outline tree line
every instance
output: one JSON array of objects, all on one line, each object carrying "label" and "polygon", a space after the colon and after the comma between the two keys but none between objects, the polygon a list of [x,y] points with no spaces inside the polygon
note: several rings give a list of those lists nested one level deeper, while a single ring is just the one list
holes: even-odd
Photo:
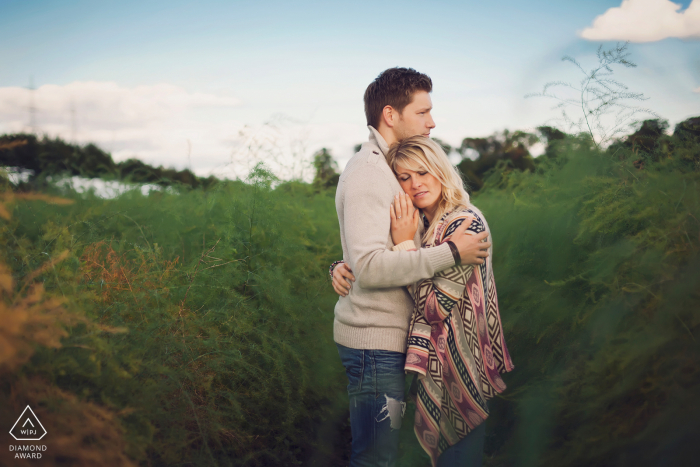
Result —
[{"label": "tree line", "polygon": [[[155,167],[133,158],[120,162],[115,162],[110,154],[91,143],[83,146],[68,143],[59,138],[38,137],[32,134],[19,133],[0,135],[0,166],[13,167],[31,171],[27,188],[35,187],[49,176],[63,175],[113,179],[137,183],[149,183],[164,186],[176,185],[194,188],[209,188],[220,180],[215,177],[198,177],[190,169],[177,170],[173,168]],[[526,171],[535,171],[542,161],[557,157],[559,144],[569,135],[552,126],[539,126],[536,132],[502,130],[486,137],[465,137],[457,148],[435,138],[448,155],[454,151],[463,158],[457,165],[470,191],[475,192],[482,188],[487,177],[498,168],[499,172],[511,170]],[[666,134],[670,124],[665,120],[659,119],[644,120],[634,133],[619,139],[606,149],[612,155],[622,147],[629,148],[641,156],[634,166],[640,168],[644,167],[644,154],[653,154],[654,158],[676,156],[685,164],[696,170],[700,160],[695,148],[700,136],[700,116],[687,119],[676,125],[672,134]],[[315,173],[313,184],[316,189],[327,189],[337,185],[339,176],[337,163],[328,149],[323,147],[313,155]],[[542,157],[533,157],[531,150],[536,143],[542,143],[546,146]]]},{"label": "tree line", "polygon": [[133,158],[120,162],[115,162],[110,154],[92,143],[83,146],[66,142],[59,138],[38,137],[33,134],[19,133],[0,135],[0,166],[22,169],[30,172],[29,180],[24,184],[26,188],[38,188],[50,176],[65,175],[92,178],[114,179],[137,183],[148,183],[162,186],[181,185],[193,188],[208,188],[219,180],[215,177],[197,177],[190,169],[178,170],[173,168],[155,167]]}]

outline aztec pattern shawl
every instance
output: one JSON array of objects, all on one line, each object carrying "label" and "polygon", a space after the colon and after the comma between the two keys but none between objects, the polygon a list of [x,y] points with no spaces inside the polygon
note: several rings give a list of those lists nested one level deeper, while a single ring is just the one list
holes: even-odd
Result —
[{"label": "aztec pattern shawl", "polygon": [[[418,374],[418,386],[414,430],[419,442],[431,458],[434,467],[440,454],[463,438],[473,429],[485,421],[488,415],[487,400],[504,391],[506,387],[500,375],[514,368],[503,337],[490,254],[485,264],[455,266],[438,273],[432,278],[421,281],[408,288],[416,302],[409,330],[408,347],[405,370]],[[427,248],[436,246],[444,242],[464,220],[471,216],[475,217],[467,230],[475,234],[488,230],[488,225],[480,211],[473,207],[459,208],[444,215],[435,228],[433,236],[422,247]]]}]

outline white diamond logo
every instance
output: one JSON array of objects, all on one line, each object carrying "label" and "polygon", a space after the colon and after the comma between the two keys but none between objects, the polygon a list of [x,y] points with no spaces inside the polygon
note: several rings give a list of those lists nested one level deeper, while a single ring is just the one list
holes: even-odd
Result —
[{"label": "white diamond logo", "polygon": [[9,432],[16,440],[20,441],[37,441],[42,439],[47,433],[45,429],[28,404]]}]

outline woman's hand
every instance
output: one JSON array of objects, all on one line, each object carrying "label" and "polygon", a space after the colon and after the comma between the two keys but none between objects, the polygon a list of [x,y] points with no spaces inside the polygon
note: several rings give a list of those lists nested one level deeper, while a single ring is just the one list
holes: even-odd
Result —
[{"label": "woman's hand", "polygon": [[350,282],[356,280],[349,266],[345,263],[339,263],[333,270],[333,277],[332,284],[336,293],[341,296],[347,296],[352,285]]},{"label": "woman's hand", "polygon": [[390,208],[391,226],[391,234],[393,243],[396,245],[408,240],[413,240],[419,224],[420,218],[418,210],[416,210],[407,194],[402,193],[395,196],[394,202]]}]

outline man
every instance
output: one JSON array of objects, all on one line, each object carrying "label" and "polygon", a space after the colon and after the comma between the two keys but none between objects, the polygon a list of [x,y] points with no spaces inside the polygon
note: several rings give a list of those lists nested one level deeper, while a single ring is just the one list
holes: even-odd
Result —
[{"label": "man", "polygon": [[[432,83],[429,77],[410,68],[391,68],[381,73],[368,87],[364,95],[365,110],[370,138],[348,163],[340,177],[336,197],[336,207],[339,221],[344,263],[334,269],[334,286],[341,296],[335,308],[334,338],[349,381],[348,389],[352,438],[351,467],[394,465],[397,457],[399,431],[404,409],[404,370],[407,335],[413,302],[403,286],[434,276],[437,272],[460,263],[482,264],[490,243],[482,242],[487,232],[474,236],[463,235],[467,227],[465,222],[453,234],[454,252],[447,243],[434,248],[411,251],[394,251],[390,231],[389,205],[402,190],[386,160],[389,146],[400,139],[417,135],[428,137],[435,124],[431,116],[432,104],[430,96]],[[421,245],[419,229],[414,239],[416,244]],[[351,285],[342,278],[347,277],[355,282]]]}]

